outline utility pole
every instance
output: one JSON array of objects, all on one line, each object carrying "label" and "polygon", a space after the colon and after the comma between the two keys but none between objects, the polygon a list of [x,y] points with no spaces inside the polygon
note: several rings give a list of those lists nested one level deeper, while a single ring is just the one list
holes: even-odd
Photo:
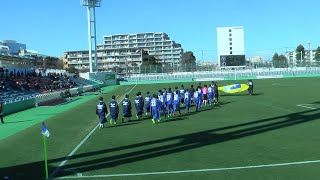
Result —
[{"label": "utility pole", "polygon": [[309,56],[310,66],[312,63],[312,56],[311,47],[311,43],[309,40],[308,42],[307,45],[308,43],[309,52]]}]

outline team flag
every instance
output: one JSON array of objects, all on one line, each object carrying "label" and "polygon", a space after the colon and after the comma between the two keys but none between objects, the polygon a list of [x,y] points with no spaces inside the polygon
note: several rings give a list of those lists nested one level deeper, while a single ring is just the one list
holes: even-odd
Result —
[{"label": "team flag", "polygon": [[221,87],[218,88],[219,91],[222,91],[229,94],[238,93],[248,90],[249,86],[246,84],[232,84],[234,85],[229,85]]},{"label": "team flag", "polygon": [[42,125],[41,129],[42,128],[41,134],[42,134],[48,138],[50,135],[50,133],[46,127],[45,123],[43,121]]}]

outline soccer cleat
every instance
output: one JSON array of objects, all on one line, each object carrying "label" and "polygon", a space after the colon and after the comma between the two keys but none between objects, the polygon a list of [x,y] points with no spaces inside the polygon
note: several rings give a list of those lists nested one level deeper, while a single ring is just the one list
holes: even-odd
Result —
[{"label": "soccer cleat", "polygon": [[140,116],[136,115],[136,119],[139,119],[139,117]]},{"label": "soccer cleat", "polygon": [[112,124],[117,125],[117,122],[113,121],[115,122]]},{"label": "soccer cleat", "polygon": [[148,114],[149,113],[146,113],[146,117]]},{"label": "soccer cleat", "polygon": [[124,123],[124,118],[122,116],[122,123]]},{"label": "soccer cleat", "polygon": [[155,124],[155,120],[153,118],[152,120],[153,124]]}]

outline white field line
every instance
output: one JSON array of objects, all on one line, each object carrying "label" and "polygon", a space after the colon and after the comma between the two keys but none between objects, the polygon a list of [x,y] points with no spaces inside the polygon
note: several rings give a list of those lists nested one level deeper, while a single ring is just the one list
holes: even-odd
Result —
[{"label": "white field line", "polygon": [[[314,110],[318,108],[309,107],[310,105],[311,104],[301,104],[296,106],[301,107]],[[309,105],[309,106],[308,106],[308,105]]]},{"label": "white field line", "polygon": [[101,175],[81,176],[69,176],[57,178],[58,179],[77,179],[88,178],[86,179],[99,178],[118,177],[140,176],[157,175],[176,174],[190,173],[219,171],[239,170],[244,169],[255,169],[259,168],[276,167],[284,166],[299,165],[305,164],[320,163],[320,160],[316,160],[312,161],[305,161],[295,162],[283,163],[269,164],[259,165],[245,166],[229,167],[223,168],[203,169],[186,170],[176,171],[171,171],[153,172],[141,173],[121,174],[117,174]]},{"label": "white field line", "polygon": [[[75,147],[66,158],[65,160],[61,162],[55,170],[50,174],[50,178],[54,177],[55,174],[59,171],[62,166],[64,166],[71,156],[73,156],[78,149],[82,146],[95,131],[99,126],[99,123],[98,125],[94,127],[88,135]],[[128,93],[129,94],[136,86],[135,84]],[[124,98],[119,102],[120,103],[122,102]],[[108,118],[109,114],[109,112],[107,115]]]}]

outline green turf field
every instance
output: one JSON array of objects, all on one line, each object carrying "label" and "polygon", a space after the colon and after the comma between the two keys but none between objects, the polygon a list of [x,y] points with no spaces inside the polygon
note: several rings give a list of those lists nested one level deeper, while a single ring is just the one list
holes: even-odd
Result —
[{"label": "green turf field", "polygon": [[[252,179],[256,180],[265,179],[297,180],[302,179],[319,179],[320,173],[320,138],[319,134],[320,120],[320,102],[317,97],[320,87],[319,78],[299,78],[295,79],[279,79],[255,80],[255,96],[249,96],[245,93],[232,95],[220,94],[220,106],[205,107],[198,113],[183,114],[172,118],[168,121],[153,125],[149,118],[128,123],[120,124],[103,129],[96,129],[98,121],[94,111],[98,96],[91,100],[56,115],[45,121],[51,134],[48,140],[48,154],[50,175],[54,172],[56,178],[63,179],[127,179],[131,180],[150,179],[182,179],[189,180],[197,178],[202,179]],[[0,179],[5,176],[15,179],[44,179],[43,150],[39,123],[20,132],[0,140]],[[120,86],[103,95],[108,101],[113,94],[118,96],[117,100],[121,101],[127,92],[133,100],[135,92],[141,91],[145,94],[147,90],[154,92],[165,87],[181,86],[181,83],[169,84],[138,85]],[[234,81],[220,81],[219,86],[234,83]],[[191,83],[183,83],[189,87]]]}]

